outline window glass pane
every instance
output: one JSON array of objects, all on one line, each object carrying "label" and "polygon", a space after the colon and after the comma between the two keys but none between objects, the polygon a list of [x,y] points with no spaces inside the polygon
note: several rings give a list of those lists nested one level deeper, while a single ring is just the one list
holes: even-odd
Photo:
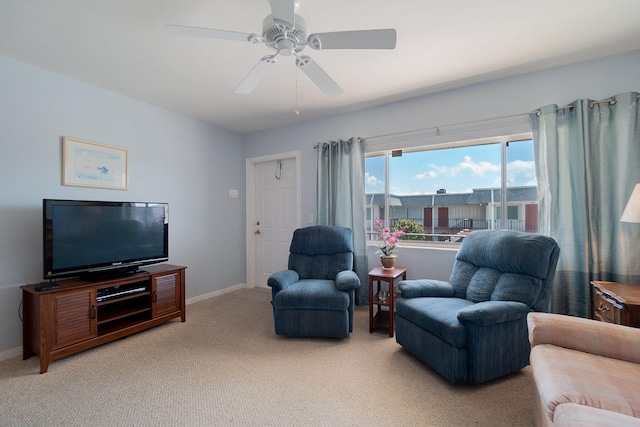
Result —
[{"label": "window glass pane", "polygon": [[506,228],[511,229],[530,232],[538,232],[537,183],[535,169],[532,139],[520,141],[509,142],[506,149],[507,160],[506,164],[507,206],[507,219]]},{"label": "window glass pane", "polygon": [[[429,150],[399,150],[367,157],[365,161],[367,225],[369,239],[377,240],[375,220],[382,219],[384,225],[394,229],[402,229],[406,234],[403,239],[439,242],[461,242],[465,235],[475,230],[507,228],[533,232],[537,232],[537,188],[533,156],[533,142],[529,140],[487,144],[485,139],[481,144]],[[505,170],[503,175],[502,161],[503,147],[506,154]],[[385,179],[389,180],[389,194],[385,194]],[[388,156],[388,172],[385,176],[385,156]],[[502,198],[502,188],[507,188],[506,195]],[[502,210],[506,208],[506,218],[502,218]],[[503,176],[507,179],[503,185]]]},{"label": "window glass pane", "polygon": [[423,234],[425,239],[431,241],[461,241],[462,236],[476,229],[486,229],[493,225],[488,215],[486,199],[490,198],[489,189],[500,184],[501,168],[501,152],[499,144],[483,145],[458,147],[454,148],[403,153],[402,157],[391,157],[389,162],[390,192],[395,198],[396,203],[390,206],[390,216],[392,226],[402,219],[406,219],[410,227]]}]

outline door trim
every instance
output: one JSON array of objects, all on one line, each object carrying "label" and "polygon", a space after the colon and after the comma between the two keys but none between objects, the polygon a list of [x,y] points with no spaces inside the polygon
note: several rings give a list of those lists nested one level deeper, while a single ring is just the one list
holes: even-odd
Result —
[{"label": "door trim", "polygon": [[[252,288],[256,287],[255,268],[255,259],[256,239],[253,233],[256,221],[255,214],[256,210],[255,203],[255,182],[256,168],[259,163],[288,159],[294,159],[296,171],[296,196],[297,200],[296,213],[296,227],[299,228],[301,224],[301,186],[300,151],[289,152],[259,157],[247,158],[245,167],[246,173],[246,226],[245,230],[246,242],[246,267],[247,287]],[[266,287],[266,283],[265,285],[260,287]]]}]

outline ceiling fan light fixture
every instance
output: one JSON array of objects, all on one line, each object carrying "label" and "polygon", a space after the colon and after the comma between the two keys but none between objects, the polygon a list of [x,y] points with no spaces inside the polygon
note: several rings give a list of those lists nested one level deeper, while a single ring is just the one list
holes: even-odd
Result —
[{"label": "ceiling fan light fixture", "polygon": [[264,19],[262,36],[264,43],[272,49],[277,51],[281,48],[278,43],[284,40],[288,40],[294,45],[292,51],[299,52],[306,47],[306,40],[308,31],[306,22],[301,16],[295,15],[295,25],[278,20],[273,18],[273,15],[269,15]]},{"label": "ceiling fan light fixture", "polygon": [[296,50],[296,46],[295,42],[289,39],[282,39],[277,42],[278,52],[280,55],[285,56],[292,56]]}]

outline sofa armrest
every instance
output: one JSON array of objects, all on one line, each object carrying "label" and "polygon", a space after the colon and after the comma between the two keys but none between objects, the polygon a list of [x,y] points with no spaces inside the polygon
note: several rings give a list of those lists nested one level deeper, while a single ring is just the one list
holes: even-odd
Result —
[{"label": "sofa armrest", "polygon": [[335,284],[337,289],[342,291],[346,291],[357,288],[361,285],[358,275],[353,271],[349,270],[345,270],[338,273],[335,278]]},{"label": "sofa armrest", "polygon": [[424,279],[417,280],[403,280],[397,283],[403,298],[430,297],[454,297],[455,292],[451,284],[445,281]]},{"label": "sofa armrest", "polygon": [[298,281],[299,280],[299,276],[297,272],[293,270],[282,270],[272,274],[268,279],[268,286],[273,288],[274,290],[279,291],[285,289],[290,285]]},{"label": "sofa armrest", "polygon": [[553,425],[559,427],[584,426],[613,427],[625,426],[626,427],[640,427],[640,419],[638,418],[616,412],[582,404],[570,403],[562,403],[556,407],[553,416]]},{"label": "sofa armrest", "polygon": [[527,318],[530,343],[532,348],[536,345],[549,344],[602,356],[636,363],[640,363],[640,329],[588,319],[549,313],[531,312]]},{"label": "sofa armrest", "polygon": [[530,311],[530,307],[523,303],[512,301],[484,301],[463,308],[458,311],[457,316],[458,320],[462,322],[472,322],[481,325],[488,325],[506,322],[521,319],[525,319]]}]

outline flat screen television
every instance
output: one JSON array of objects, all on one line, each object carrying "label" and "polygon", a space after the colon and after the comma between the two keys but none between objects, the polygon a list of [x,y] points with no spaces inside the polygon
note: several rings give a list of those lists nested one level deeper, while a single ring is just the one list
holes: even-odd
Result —
[{"label": "flat screen television", "polygon": [[137,272],[140,266],[168,261],[168,203],[67,200],[43,199],[43,236],[44,278],[49,280],[60,277],[79,276],[90,279]]}]

